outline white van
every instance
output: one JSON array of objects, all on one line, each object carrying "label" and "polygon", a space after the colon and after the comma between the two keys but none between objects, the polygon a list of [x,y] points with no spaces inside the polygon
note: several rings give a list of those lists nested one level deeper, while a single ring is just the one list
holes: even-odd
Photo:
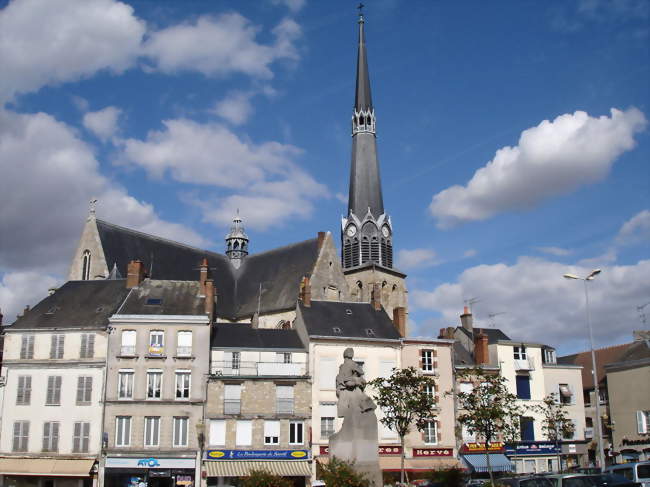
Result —
[{"label": "white van", "polygon": [[650,461],[644,461],[642,462],[628,463],[610,466],[606,468],[606,472],[621,475],[632,481],[641,483],[642,487],[650,487]]}]

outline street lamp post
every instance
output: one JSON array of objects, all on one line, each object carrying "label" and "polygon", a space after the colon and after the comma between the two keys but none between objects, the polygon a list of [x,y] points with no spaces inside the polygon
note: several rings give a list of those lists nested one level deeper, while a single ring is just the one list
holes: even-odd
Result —
[{"label": "street lamp post", "polygon": [[589,303],[589,298],[587,282],[593,280],[597,275],[601,273],[601,269],[594,269],[590,274],[583,278],[573,274],[564,274],[563,277],[570,279],[582,280],[584,284],[585,296],[585,305],[590,344],[592,363],[592,373],[594,385],[594,391],[596,406],[598,443],[599,453],[599,461],[601,472],[605,467],[605,460],[603,444],[603,438],[602,423],[600,405],[600,398],[598,377],[596,365],[596,360],[591,322]]}]

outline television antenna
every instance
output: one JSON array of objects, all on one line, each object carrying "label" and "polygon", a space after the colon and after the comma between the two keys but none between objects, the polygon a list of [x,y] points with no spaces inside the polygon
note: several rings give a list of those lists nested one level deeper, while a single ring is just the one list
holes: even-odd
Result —
[{"label": "television antenna", "polygon": [[478,302],[482,300],[481,299],[477,297],[472,297],[474,298],[465,299],[464,301],[464,305],[468,307],[470,312],[471,313],[473,305]]},{"label": "television antenna", "polygon": [[490,313],[488,314],[489,320],[489,326],[492,328],[496,328],[496,321],[493,319],[497,316],[502,315],[508,313],[506,312],[497,312],[495,313]]},{"label": "television antenna", "polygon": [[639,315],[639,318],[644,328],[647,323],[646,315],[644,310],[646,306],[650,305],[650,301],[642,305],[636,307],[637,311]]}]

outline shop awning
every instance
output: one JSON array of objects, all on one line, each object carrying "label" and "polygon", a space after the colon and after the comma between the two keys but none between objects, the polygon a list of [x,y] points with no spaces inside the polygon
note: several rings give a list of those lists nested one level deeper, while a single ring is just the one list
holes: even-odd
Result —
[{"label": "shop awning", "polygon": [[[461,455],[466,464],[476,472],[486,472],[488,471],[486,459],[486,454],[467,454],[465,455]],[[493,471],[507,472],[512,470],[512,465],[509,459],[504,454],[498,453],[490,453],[490,464]]]},{"label": "shop awning", "polygon": [[206,461],[207,472],[209,477],[241,477],[249,475],[252,470],[264,470],[275,475],[286,476],[299,476],[297,477],[311,476],[311,467],[309,462],[303,461],[218,461]]},{"label": "shop awning", "polygon": [[0,472],[5,475],[44,475],[61,476],[84,477],[88,477],[95,460],[46,459],[6,458],[0,459]]}]

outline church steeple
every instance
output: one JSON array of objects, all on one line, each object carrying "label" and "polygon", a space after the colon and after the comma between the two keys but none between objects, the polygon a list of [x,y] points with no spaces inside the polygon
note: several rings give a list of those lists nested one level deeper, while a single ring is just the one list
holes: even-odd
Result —
[{"label": "church steeple", "polygon": [[370,262],[392,268],[392,227],[390,219],[384,209],[376,144],[376,120],[374,107],[372,101],[364,30],[365,24],[364,15],[360,13],[358,23],[358,52],[356,76],[355,102],[352,117],[352,151],[348,211],[347,217],[342,219],[342,261],[344,269],[360,266]]},{"label": "church steeple", "polygon": [[226,254],[235,268],[239,268],[243,260],[248,254],[248,247],[249,239],[245,232],[242,224],[242,220],[239,216],[239,212],[237,212],[229,233],[225,236],[226,246]]}]

